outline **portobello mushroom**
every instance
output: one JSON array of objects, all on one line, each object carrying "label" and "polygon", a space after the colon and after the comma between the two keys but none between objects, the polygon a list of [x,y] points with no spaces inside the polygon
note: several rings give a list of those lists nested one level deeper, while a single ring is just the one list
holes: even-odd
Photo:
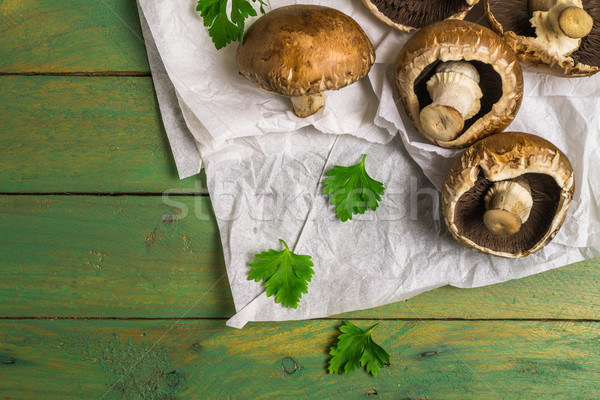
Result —
[{"label": "portobello mushroom", "polygon": [[519,132],[504,132],[486,138],[469,147],[453,165],[447,175],[442,192],[442,206],[444,219],[448,228],[457,241],[464,245],[488,254],[512,258],[527,256],[541,249],[553,239],[564,222],[574,191],[574,177],[572,167],[564,153],[551,143],[537,136]]},{"label": "portobello mushroom", "polygon": [[514,118],[520,106],[523,94],[523,78],[521,68],[512,50],[499,36],[489,29],[474,23],[465,21],[447,20],[429,25],[415,33],[400,50],[395,63],[395,82],[407,114],[419,132],[430,141],[442,147],[451,148],[466,147],[482,138],[505,129]]},{"label": "portobello mushroom", "polygon": [[344,13],[329,7],[310,5],[293,5],[275,9],[258,19],[246,32],[243,43],[237,50],[237,63],[240,73],[263,90],[280,94],[291,98],[295,114],[299,117],[309,117],[325,105],[323,91],[340,89],[357,81],[367,74],[375,60],[375,53],[371,42],[366,34],[356,21]]}]

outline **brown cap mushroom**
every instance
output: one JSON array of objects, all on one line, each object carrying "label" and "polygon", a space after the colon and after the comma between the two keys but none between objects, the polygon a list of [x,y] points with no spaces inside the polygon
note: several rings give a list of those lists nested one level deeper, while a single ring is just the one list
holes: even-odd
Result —
[{"label": "brown cap mushroom", "polygon": [[237,63],[240,73],[262,89],[290,97],[297,117],[307,117],[318,111],[324,104],[323,92],[327,90],[336,90],[353,83],[367,74],[375,60],[374,49],[367,35],[353,19],[340,11],[328,7],[311,5],[293,5],[275,9],[260,18],[249,28],[244,37],[244,44],[237,49]]},{"label": "brown cap mushroom", "polygon": [[574,178],[571,164],[565,155],[551,143],[534,135],[516,132],[504,132],[486,138],[469,147],[454,164],[446,177],[442,191],[442,205],[444,218],[448,228],[457,241],[464,245],[492,255],[514,258],[525,256],[538,251],[553,239],[564,221],[574,190]]},{"label": "brown cap mushroom", "polygon": [[374,15],[387,24],[402,31],[409,31],[415,29],[419,29],[429,24],[446,19],[463,19],[467,13],[480,0],[363,0],[363,2]]},{"label": "brown cap mushroom", "polygon": [[490,25],[497,32],[503,35],[523,65],[533,70],[557,76],[576,77],[592,75],[600,70],[600,3],[595,0],[485,0],[485,7]]},{"label": "brown cap mushroom", "polygon": [[499,36],[489,29],[474,23],[465,21],[447,20],[428,25],[413,35],[400,50],[395,63],[395,81],[407,113],[416,128],[425,138],[442,147],[451,148],[465,147],[486,136],[502,131],[514,118],[522,100],[523,90],[522,70],[512,50]]}]

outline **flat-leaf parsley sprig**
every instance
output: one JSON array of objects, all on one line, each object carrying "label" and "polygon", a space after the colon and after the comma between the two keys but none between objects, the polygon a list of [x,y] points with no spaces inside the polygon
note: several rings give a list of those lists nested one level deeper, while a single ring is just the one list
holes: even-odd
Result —
[{"label": "flat-leaf parsley sprig", "polygon": [[338,338],[338,342],[329,350],[332,357],[329,361],[329,373],[337,373],[350,374],[360,367],[366,367],[366,370],[374,376],[377,376],[383,366],[390,361],[390,356],[383,348],[374,342],[371,336],[372,332],[379,324],[375,325],[368,330],[364,331],[355,325],[348,321],[344,321],[342,326],[338,329],[343,333]]},{"label": "flat-leaf parsley sprig", "polygon": [[366,153],[358,164],[349,167],[339,166],[334,166],[328,173],[329,178],[324,181],[324,193],[331,196],[331,204],[336,206],[335,212],[341,221],[346,221],[352,219],[352,214],[363,214],[367,209],[376,210],[381,197],[384,193],[385,189],[382,183],[371,178],[367,173],[365,167]]},{"label": "flat-leaf parsley sprig", "polygon": [[279,239],[286,248],[280,252],[272,249],[255,255],[256,260],[250,264],[249,280],[264,281],[267,296],[275,295],[275,299],[276,303],[282,303],[284,307],[292,308],[296,308],[303,293],[308,293],[308,282],[310,282],[314,272],[312,268],[314,265],[309,255],[299,255],[290,251],[285,241]]},{"label": "flat-leaf parsley sprig", "polygon": [[[242,45],[245,24],[245,20],[251,16],[257,16],[257,12],[249,0],[203,0],[199,0],[196,10],[199,11],[203,19],[204,26],[208,27],[208,33],[217,49],[222,48],[233,41],[237,41]],[[265,12],[264,6],[266,5],[265,0],[252,0],[253,3],[259,2],[260,7],[260,11],[264,16]],[[227,14],[227,5],[229,1],[231,2],[231,12],[229,16]]]}]

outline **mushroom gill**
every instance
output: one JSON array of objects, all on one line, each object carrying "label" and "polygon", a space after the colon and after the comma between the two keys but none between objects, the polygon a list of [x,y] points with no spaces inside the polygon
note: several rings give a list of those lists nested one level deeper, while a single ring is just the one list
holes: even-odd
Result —
[{"label": "mushroom gill", "polygon": [[531,15],[528,8],[528,2],[523,0],[501,0],[497,1],[489,1],[489,8],[495,19],[502,25],[504,32],[511,31],[520,36],[531,37],[535,37],[535,28],[530,24]]},{"label": "mushroom gill", "polygon": [[[512,32],[519,37],[530,38],[536,38],[536,29],[532,24],[531,20],[533,16],[532,11],[527,0],[487,0],[486,5],[489,10],[489,16],[492,27],[500,33]],[[596,67],[600,67],[600,3],[596,0],[582,0],[582,6],[585,11],[593,21],[591,31],[581,39],[577,49],[576,49],[567,56],[572,58],[574,66],[581,64]],[[513,46],[523,46],[523,49],[515,48],[518,56],[523,57],[534,57],[528,53],[534,53],[540,50],[525,48],[525,43],[512,43]]]},{"label": "mushroom gill", "polygon": [[402,0],[364,0],[366,4],[370,3],[382,14],[394,23],[409,28],[414,28],[418,29],[435,22],[447,19],[456,15],[467,11],[478,1],[468,0]]},{"label": "mushroom gill", "polygon": [[591,32],[581,40],[581,43],[578,50],[570,55],[574,60],[576,64],[579,63],[600,67],[600,2],[591,0],[583,0],[583,7],[592,18],[594,22]]},{"label": "mushroom gill", "polygon": [[551,176],[538,173],[530,173],[522,174],[519,178],[525,181],[530,188],[532,204],[529,214],[526,219],[515,233],[503,236],[493,232],[486,226],[484,218],[488,210],[486,206],[486,196],[496,183],[489,180],[480,172],[476,183],[460,197],[455,207],[454,223],[463,236],[484,248],[503,253],[518,254],[523,253],[530,249],[544,237],[551,225],[557,210],[561,193],[561,188]]}]

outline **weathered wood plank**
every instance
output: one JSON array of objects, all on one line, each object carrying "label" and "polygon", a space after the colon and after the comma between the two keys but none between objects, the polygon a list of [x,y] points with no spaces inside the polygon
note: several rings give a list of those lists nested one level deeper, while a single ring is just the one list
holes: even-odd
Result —
[{"label": "weathered wood plank", "polygon": [[119,71],[148,72],[149,68],[139,22],[135,0],[113,0],[91,1],[57,0],[43,2],[31,0],[2,0],[0,4],[0,72],[11,73],[34,72],[40,73],[55,72],[86,72]]},{"label": "weathered wood plank", "polygon": [[[327,374],[328,350],[338,334],[339,321],[328,320],[282,323],[252,324],[239,331],[226,328],[222,321],[208,320],[184,321],[116,321],[40,320],[18,321],[0,320],[0,393],[4,399],[75,399],[88,398],[117,399],[274,399],[357,399],[376,394],[378,399],[549,399],[553,398],[596,399],[600,396],[600,368],[600,323],[509,321],[383,321],[374,333],[374,338],[390,353],[391,363],[375,379],[362,370],[350,375],[331,375]],[[355,322],[364,329],[371,326],[377,321],[366,320]]]},{"label": "weathered wood plank", "polygon": [[158,108],[151,78],[147,77],[94,77],[2,76],[0,83],[0,192],[149,192],[160,193],[166,190],[206,192],[204,175],[199,179],[179,180]]},{"label": "weathered wood plank", "polygon": [[[142,196],[0,196],[0,317],[213,317],[225,318],[233,315],[233,306],[225,270],[215,218],[212,214],[209,199],[205,197],[174,197]],[[516,281],[472,290],[442,288],[402,302],[375,309],[345,314],[345,318],[507,318],[600,319],[600,295],[596,284],[600,279],[600,259],[572,265]],[[174,218],[187,212],[186,218]]]},{"label": "weathered wood plank", "polygon": [[217,229],[207,197],[177,197],[164,199],[159,196],[2,196],[0,202],[0,317],[183,317],[187,316],[220,317],[233,313],[233,307]]}]

